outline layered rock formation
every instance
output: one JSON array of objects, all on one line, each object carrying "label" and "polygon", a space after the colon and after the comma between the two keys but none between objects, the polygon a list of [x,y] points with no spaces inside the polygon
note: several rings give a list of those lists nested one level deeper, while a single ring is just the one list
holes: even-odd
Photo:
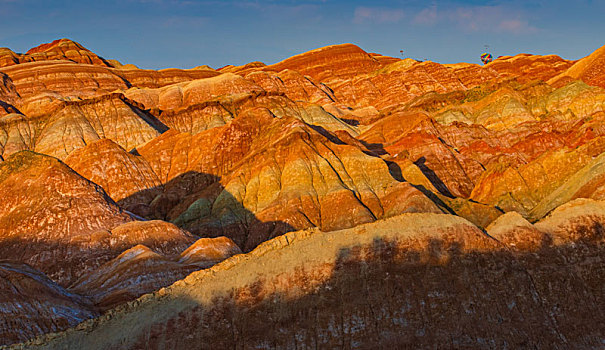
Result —
[{"label": "layered rock formation", "polygon": [[68,39],[59,39],[50,43],[42,44],[29,50],[24,54],[17,54],[6,48],[0,51],[0,67],[30,62],[59,60],[70,61],[77,63],[86,64],[97,65],[109,67],[112,65],[107,61],[82,46],[78,43]]},{"label": "layered rock formation", "polygon": [[87,299],[65,290],[43,274],[27,265],[8,262],[0,262],[0,304],[0,337],[4,344],[21,342],[41,334],[60,331],[66,328],[75,326],[86,319],[99,316],[99,313]]},{"label": "layered rock formation", "polygon": [[127,222],[132,221],[131,217],[115,204],[100,187],[82,177],[56,159],[27,151],[23,151],[13,155],[0,164],[0,191],[3,195],[3,200],[0,206],[0,246],[2,257],[27,263],[43,271],[60,284],[67,285],[75,278],[84,265],[95,264],[96,247],[100,240],[96,232],[106,229],[112,229]]},{"label": "layered rock formation", "polygon": [[57,159],[30,152],[24,151],[10,157],[0,165],[0,191],[5,194],[0,213],[1,230],[0,235],[0,246],[3,258],[25,262],[44,272],[61,285],[67,286],[84,273],[115,257],[123,251],[139,244],[144,244],[160,253],[177,256],[196,240],[191,234],[163,221],[134,221],[132,215],[122,209],[97,185],[82,177]]},{"label": "layered rock formation", "polygon": [[[65,163],[78,173],[102,187],[114,201],[118,202],[124,208],[132,212],[145,213],[140,209],[135,207],[142,202],[151,202],[161,191],[162,183],[147,161],[142,157],[128,152],[122,147],[110,139],[99,139],[73,152],[65,159]],[[135,196],[137,202],[128,201]]]},{"label": "layered rock formation", "polygon": [[604,341],[599,328],[604,314],[597,312],[589,323],[585,316],[604,302],[601,277],[604,212],[605,93],[602,68],[603,48],[578,61],[525,54],[501,57],[484,66],[466,63],[444,65],[367,53],[352,44],[330,46],[301,54],[269,66],[256,61],[238,67],[148,70],[106,59],[65,38],[20,54],[0,49],[0,239],[3,306],[0,311],[16,321],[0,323],[1,345],[72,327],[85,319],[105,315],[60,335],[42,337],[27,345],[51,348],[189,348],[193,347],[358,348],[485,348],[596,348]]},{"label": "layered rock formation", "polygon": [[552,78],[550,82],[557,85],[562,85],[570,81],[581,79],[583,81],[591,85],[599,86],[605,88],[605,45],[588,56],[578,61],[572,66],[562,73],[557,76]]},{"label": "layered rock formation", "polygon": [[[4,194],[0,212],[0,255],[8,262],[0,267],[2,275],[3,306],[0,311],[8,318],[1,326],[3,342],[23,341],[36,335],[64,329],[96,315],[102,310],[170,284],[191,272],[209,266],[239,252],[239,248],[225,238],[199,241],[191,234],[163,221],[133,221],[133,217],[122,209],[97,185],[82,177],[57,159],[24,150],[11,156],[0,164],[0,191]],[[151,260],[136,254],[140,248],[150,253]],[[63,287],[69,287],[69,293]]]},{"label": "layered rock formation", "polygon": [[70,287],[70,291],[78,293],[91,298],[102,311],[136,298],[145,293],[153,292],[163,286],[167,286],[185,277],[192,272],[204,267],[209,267],[236,254],[241,253],[238,247],[228,238],[221,237],[213,239],[202,238],[183,251],[177,260],[174,254],[169,254],[157,247],[152,246],[153,250],[141,243],[126,250],[118,256],[95,270],[83,276]]}]

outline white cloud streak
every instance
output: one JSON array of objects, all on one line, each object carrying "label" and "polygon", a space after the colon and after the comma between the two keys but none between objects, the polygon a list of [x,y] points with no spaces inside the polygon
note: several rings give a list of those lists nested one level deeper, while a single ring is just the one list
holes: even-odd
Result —
[{"label": "white cloud streak", "polygon": [[533,33],[539,30],[530,24],[522,12],[516,11],[501,5],[491,6],[470,6],[451,8],[438,8],[436,4],[422,10],[415,15],[412,21],[413,24],[425,26],[431,26],[441,23],[458,26],[457,27],[468,32],[476,32],[481,31],[506,33],[518,35]]},{"label": "white cloud streak", "polygon": [[380,8],[374,7],[357,7],[354,12],[353,22],[357,24],[368,23],[393,23],[398,22],[404,18],[405,14],[403,10],[399,9]]}]

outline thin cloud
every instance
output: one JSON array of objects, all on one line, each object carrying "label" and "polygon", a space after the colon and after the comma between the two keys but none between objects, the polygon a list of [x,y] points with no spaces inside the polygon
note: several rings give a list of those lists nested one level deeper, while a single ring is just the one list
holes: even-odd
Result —
[{"label": "thin cloud", "polygon": [[366,23],[394,23],[399,21],[404,18],[405,14],[403,10],[399,9],[380,8],[372,7],[357,7],[354,12],[353,22],[357,24]]},{"label": "thin cloud", "polygon": [[522,12],[500,5],[494,6],[471,6],[442,9],[438,9],[436,5],[431,6],[422,10],[415,15],[412,23],[417,25],[432,26],[440,22],[444,22],[457,27],[465,31],[470,32],[486,31],[491,32],[499,32],[519,35],[532,33],[537,31],[538,29],[530,24]]},{"label": "thin cloud", "polygon": [[184,16],[170,16],[163,19],[160,23],[161,26],[165,28],[185,28],[189,29],[196,28],[201,28],[207,25],[210,21],[210,19],[206,17],[198,17],[192,16],[194,17]]},{"label": "thin cloud", "polygon": [[511,9],[500,6],[478,6],[474,7],[467,7],[459,8],[450,13],[450,18],[460,27],[469,31],[480,31],[503,32],[514,34],[526,34],[536,31],[536,28],[530,25],[520,12],[516,12]]},{"label": "thin cloud", "polygon": [[413,24],[428,25],[432,25],[436,23],[438,19],[438,16],[437,9],[436,5],[434,5],[425,9],[424,9],[417,14],[414,18],[412,22]]},{"label": "thin cloud", "polygon": [[511,20],[505,20],[499,23],[499,29],[505,32],[508,32],[516,34],[523,34],[532,33],[538,30],[534,26],[529,25],[527,21],[515,19]]}]

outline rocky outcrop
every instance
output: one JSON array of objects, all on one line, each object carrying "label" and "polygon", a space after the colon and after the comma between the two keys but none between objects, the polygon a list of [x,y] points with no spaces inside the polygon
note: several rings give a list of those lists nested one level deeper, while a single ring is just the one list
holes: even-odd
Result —
[{"label": "rocky outcrop", "polygon": [[512,78],[519,83],[523,84],[533,81],[547,81],[564,71],[572,66],[576,62],[563,59],[559,56],[553,55],[540,56],[528,54],[520,54],[512,57],[508,56],[500,57],[486,66],[486,68],[496,71],[499,79],[507,79]]},{"label": "rocky outcrop", "polygon": [[329,230],[352,226],[405,212],[441,212],[438,206],[410,184],[394,179],[383,160],[365,153],[347,132],[333,134],[322,128],[316,129],[295,118],[277,118],[265,110],[256,109],[242,114],[227,126],[211,129],[194,136],[170,132],[138,149],[139,154],[147,160],[162,182],[171,184],[162,197],[168,206],[168,198],[182,198],[169,207],[155,206],[166,211],[154,213],[200,235],[223,235],[231,238],[245,250],[249,250],[263,241],[289,230],[316,226]]},{"label": "rocky outcrop", "polygon": [[[17,92],[24,98],[30,98],[23,104],[29,104],[43,99],[60,98],[64,96],[90,97],[111,92],[118,89],[128,89],[129,83],[104,66],[83,65],[67,61],[39,61],[0,68],[0,71],[10,77]],[[33,105],[28,107],[32,109]]]},{"label": "rocky outcrop", "polygon": [[359,74],[368,73],[381,67],[385,63],[378,60],[358,47],[352,44],[343,44],[324,47],[291,57],[285,60],[270,66],[262,67],[262,70],[280,72],[286,69],[297,71],[304,75],[308,75],[319,82],[332,83],[345,79],[349,79]]},{"label": "rocky outcrop", "polygon": [[233,241],[226,237],[219,237],[215,238],[201,238],[188,248],[182,252],[179,262],[185,264],[192,264],[203,267],[209,267],[234,255],[241,254],[241,250]]},{"label": "rocky outcrop", "polygon": [[102,310],[106,310],[123,303],[137,298],[143,294],[155,291],[162,287],[167,286],[200,268],[192,265],[182,265],[163,256],[143,245],[136,245],[120,254],[120,255],[81,277],[71,286],[70,291],[87,296],[93,300],[96,306]]},{"label": "rocky outcrop", "polygon": [[324,84],[318,82],[307,76],[303,76],[300,72],[288,69],[286,69],[273,75],[271,72],[259,71],[248,74],[245,78],[254,82],[267,91],[275,92],[285,94],[291,101],[300,101],[309,102],[322,105],[333,103],[336,99],[332,90]]},{"label": "rocky outcrop", "polygon": [[0,165],[0,192],[4,198],[0,207],[0,245],[3,258],[27,263],[49,275],[52,279],[66,286],[77,273],[81,264],[94,264],[94,258],[87,253],[96,245],[98,236],[94,232],[105,229],[110,229],[132,220],[130,216],[123,212],[105,193],[100,187],[83,178],[57,159],[26,151],[22,151],[13,155]]},{"label": "rocky outcrop", "polygon": [[188,69],[186,70],[171,68],[156,71],[139,69],[133,70],[112,70],[113,73],[118,75],[128,82],[130,86],[142,88],[161,88],[161,87],[193,80],[215,77],[221,73],[211,69]]},{"label": "rocky outcrop", "polygon": [[0,113],[5,112],[3,113],[12,112],[16,112],[15,107],[10,105],[15,103],[20,97],[16,90],[12,81],[9,76],[3,73],[0,73],[0,106],[1,108]]},{"label": "rocky outcrop", "polygon": [[237,75],[227,73],[210,78],[197,80],[190,82],[173,85],[163,88],[152,90],[137,89],[127,91],[126,96],[145,105],[146,108],[158,108],[162,110],[171,110],[178,109],[201,103],[223,96],[262,90],[259,86]]},{"label": "rocky outcrop", "polygon": [[34,128],[24,115],[15,113],[11,113],[0,117],[0,136],[1,156],[5,158],[14,153],[24,150],[29,150],[33,149],[35,140]]},{"label": "rocky outcrop", "polygon": [[[70,286],[70,291],[90,298],[98,308],[103,311],[132,300],[144,294],[149,293],[170,285],[195,271],[212,266],[236,254],[242,253],[240,249],[232,241],[225,237],[199,239],[185,250],[178,256],[157,248],[157,238],[161,238],[164,232],[158,232],[159,234],[155,241],[156,245],[153,250],[141,243],[126,250],[115,258],[102,265],[97,269],[86,273]],[[113,235],[120,234],[119,229],[112,231]]]},{"label": "rocky outcrop", "polygon": [[[120,90],[137,87],[142,88],[159,88],[167,85],[216,76],[221,73],[209,68],[184,70],[178,69],[151,70],[127,69],[116,63],[116,69],[111,62],[104,59],[75,42],[67,39],[62,39],[30,49],[27,54],[16,54],[9,49],[0,48],[0,100],[25,110],[32,114],[41,114],[40,109],[56,100],[86,98],[97,96]],[[12,89],[12,96],[3,96],[7,88]],[[16,100],[15,95],[26,100]]]}]

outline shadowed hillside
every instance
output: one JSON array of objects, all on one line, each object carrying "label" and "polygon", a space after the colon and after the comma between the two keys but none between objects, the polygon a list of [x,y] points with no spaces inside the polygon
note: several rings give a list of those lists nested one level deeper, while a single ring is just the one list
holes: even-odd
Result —
[{"label": "shadowed hillside", "polygon": [[[449,215],[409,214],[346,230],[324,233],[315,230],[291,233],[267,242],[246,256],[235,256],[207,271],[194,273],[181,282],[112,311],[95,322],[87,322],[78,329],[36,340],[37,348],[85,347],[90,349],[113,348],[144,349],[205,348],[383,348],[400,347],[431,348],[444,346],[482,348],[598,348],[604,340],[602,323],[605,317],[599,306],[603,303],[603,229],[597,218],[579,215],[575,209],[592,207],[591,202],[579,202],[536,224],[530,242],[508,235],[522,229],[506,219],[490,230],[503,241],[488,236],[466,221]],[[600,204],[599,217],[605,213]]]}]

